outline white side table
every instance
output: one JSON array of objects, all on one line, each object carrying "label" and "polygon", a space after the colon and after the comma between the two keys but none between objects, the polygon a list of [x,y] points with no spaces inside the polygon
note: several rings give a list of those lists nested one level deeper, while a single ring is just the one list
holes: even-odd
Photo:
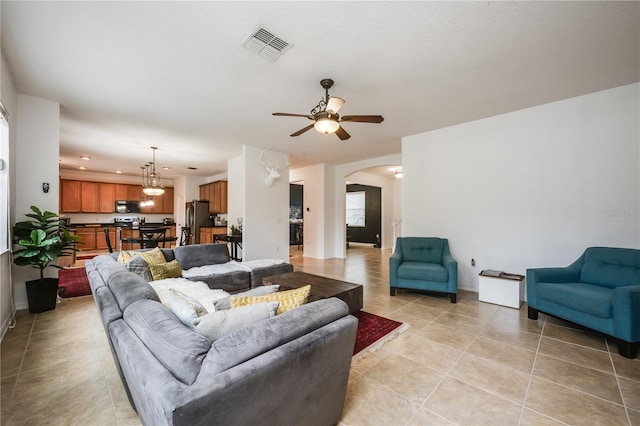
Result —
[{"label": "white side table", "polygon": [[524,298],[524,276],[515,274],[506,273],[499,271],[488,270],[480,272],[479,281],[479,301],[491,303],[509,307],[519,309]]}]

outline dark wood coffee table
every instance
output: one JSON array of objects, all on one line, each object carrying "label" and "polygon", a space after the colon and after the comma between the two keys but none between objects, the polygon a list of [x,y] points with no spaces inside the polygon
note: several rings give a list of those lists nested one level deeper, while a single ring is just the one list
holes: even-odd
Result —
[{"label": "dark wood coffee table", "polygon": [[286,273],[263,278],[263,285],[280,285],[279,291],[281,291],[299,288],[307,285],[311,285],[311,289],[308,301],[311,302],[318,300],[332,297],[336,297],[344,301],[349,306],[349,313],[353,314],[361,310],[363,306],[363,286],[361,285],[297,271]]}]

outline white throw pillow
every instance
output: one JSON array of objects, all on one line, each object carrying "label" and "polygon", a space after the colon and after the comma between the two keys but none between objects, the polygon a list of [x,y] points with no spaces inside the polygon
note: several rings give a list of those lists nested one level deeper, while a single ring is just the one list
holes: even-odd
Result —
[{"label": "white throw pillow", "polygon": [[169,293],[169,308],[180,321],[188,327],[192,329],[194,328],[194,322],[200,317],[207,315],[209,313],[204,306],[194,299],[179,291],[170,288]]},{"label": "white throw pillow", "polygon": [[212,342],[230,333],[249,326],[259,321],[275,316],[280,302],[267,302],[234,309],[212,312],[201,317],[196,318],[194,322],[194,330]]},{"label": "white throw pillow", "polygon": [[243,292],[227,296],[218,300],[213,301],[215,311],[218,311],[231,309],[231,296],[257,296],[269,294],[277,292],[279,288],[279,285],[270,285],[268,286],[260,286],[250,290]]}]

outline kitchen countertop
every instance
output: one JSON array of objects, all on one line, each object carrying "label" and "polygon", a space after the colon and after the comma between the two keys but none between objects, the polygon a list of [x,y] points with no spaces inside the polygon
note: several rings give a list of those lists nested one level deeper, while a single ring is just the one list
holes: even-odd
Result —
[{"label": "kitchen countertop", "polygon": [[[129,228],[133,228],[133,225],[128,223],[118,223],[111,222],[107,223],[72,223],[66,227],[70,230],[78,228],[93,228],[112,227]],[[144,225],[149,226],[176,226],[175,224],[167,225],[161,222],[145,222]],[[200,228],[225,228],[228,226],[206,226]]]}]

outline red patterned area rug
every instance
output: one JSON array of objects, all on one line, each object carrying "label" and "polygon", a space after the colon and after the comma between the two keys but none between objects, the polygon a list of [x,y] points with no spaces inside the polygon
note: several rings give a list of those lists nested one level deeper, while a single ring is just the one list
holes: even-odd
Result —
[{"label": "red patterned area rug", "polygon": [[85,268],[81,267],[79,268],[72,268],[59,270],[58,274],[59,282],[59,293],[60,297],[67,298],[89,295],[91,294],[91,290]]},{"label": "red patterned area rug", "polygon": [[355,314],[359,321],[353,355],[359,358],[363,357],[379,348],[387,342],[393,339],[406,330],[409,325],[373,314],[362,311]]}]

